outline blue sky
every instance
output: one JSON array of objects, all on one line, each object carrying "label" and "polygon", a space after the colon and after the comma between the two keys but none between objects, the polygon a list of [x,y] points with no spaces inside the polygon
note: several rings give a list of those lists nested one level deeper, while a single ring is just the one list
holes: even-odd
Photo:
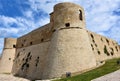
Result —
[{"label": "blue sky", "polygon": [[11,37],[19,37],[41,26],[48,23],[49,21],[49,12],[50,14],[53,10],[53,6],[58,3],[63,2],[72,2],[76,3],[80,5],[85,9],[86,21],[86,26],[89,30],[113,39],[120,43],[120,0],[0,0],[0,54],[2,51],[4,40],[4,38]]}]

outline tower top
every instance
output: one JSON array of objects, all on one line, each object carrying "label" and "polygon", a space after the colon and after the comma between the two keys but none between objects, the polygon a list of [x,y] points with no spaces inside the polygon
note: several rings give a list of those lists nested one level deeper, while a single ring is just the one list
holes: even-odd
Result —
[{"label": "tower top", "polygon": [[65,3],[59,3],[54,6],[54,10],[53,13],[49,14],[51,15],[51,20],[50,18],[53,28],[54,26],[54,29],[60,28],[71,27],[79,27],[83,29],[85,29],[85,18],[84,9],[80,6],[76,4],[68,2],[63,2]]},{"label": "tower top", "polygon": [[4,41],[4,49],[8,49],[15,48],[17,39],[15,38],[5,38]]},{"label": "tower top", "polygon": [[80,8],[83,10],[83,9],[80,5],[73,3],[69,2],[65,2],[63,3],[59,3],[54,6],[54,11],[59,10],[65,8],[69,8],[73,7]]}]

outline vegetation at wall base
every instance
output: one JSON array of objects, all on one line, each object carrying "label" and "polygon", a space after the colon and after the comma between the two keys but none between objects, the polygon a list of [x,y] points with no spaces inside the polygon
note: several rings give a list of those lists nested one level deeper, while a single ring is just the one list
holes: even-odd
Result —
[{"label": "vegetation at wall base", "polygon": [[120,58],[116,58],[108,60],[107,59],[106,63],[102,66],[92,70],[79,75],[67,78],[60,79],[58,80],[53,80],[56,81],[90,81],[94,79],[104,75],[115,71],[119,69],[120,69],[120,64],[117,64],[117,61],[120,60]]}]

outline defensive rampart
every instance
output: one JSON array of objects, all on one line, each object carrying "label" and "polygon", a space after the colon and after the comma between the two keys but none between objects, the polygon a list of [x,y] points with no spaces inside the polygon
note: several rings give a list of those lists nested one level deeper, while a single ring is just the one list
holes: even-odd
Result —
[{"label": "defensive rampart", "polygon": [[[50,15],[50,23],[47,24],[35,30],[34,30],[27,34],[17,39],[17,43],[13,46],[13,42],[8,42],[8,44],[5,44],[4,46],[3,54],[0,63],[2,67],[8,66],[6,65],[4,66],[5,61],[3,60],[7,59],[6,63],[9,63],[8,57],[9,58],[14,58],[14,65],[12,66],[12,60],[11,63],[12,71],[13,75],[30,79],[30,80],[45,79],[58,78],[64,76],[64,75],[69,76],[70,74],[74,74],[83,71],[93,68],[94,68],[99,65],[105,60],[113,58],[120,57],[120,48],[116,41],[110,39],[92,32],[88,31],[85,26],[85,18],[84,9],[78,5],[77,5],[73,3],[60,3],[54,6],[54,10]],[[10,67],[9,71],[4,68],[5,69],[1,71],[5,71],[9,72],[11,69]],[[15,53],[15,48],[16,48],[16,52]],[[15,55],[15,59],[14,57],[14,53]],[[8,51],[9,48],[9,53]]]}]

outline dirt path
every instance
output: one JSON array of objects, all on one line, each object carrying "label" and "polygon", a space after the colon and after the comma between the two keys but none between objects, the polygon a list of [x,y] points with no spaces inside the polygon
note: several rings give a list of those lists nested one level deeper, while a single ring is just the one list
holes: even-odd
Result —
[{"label": "dirt path", "polygon": [[91,81],[120,81],[120,70],[116,71],[112,73],[106,75],[93,80]]}]

